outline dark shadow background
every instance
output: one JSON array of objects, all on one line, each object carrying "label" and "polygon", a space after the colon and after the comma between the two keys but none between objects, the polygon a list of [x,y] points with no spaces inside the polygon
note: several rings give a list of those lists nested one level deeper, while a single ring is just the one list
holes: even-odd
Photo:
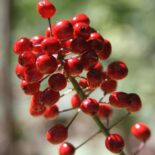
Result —
[{"label": "dark shadow background", "polygon": [[[127,144],[126,151],[130,155],[131,153],[139,143],[136,139],[131,136],[129,131],[132,124],[138,121],[144,121],[149,125],[152,131],[152,135],[150,139],[143,150],[139,155],[155,155],[155,146],[154,148],[155,136],[154,132],[155,128],[154,124],[155,120],[154,112],[155,113],[155,0],[116,0],[118,1],[110,0],[52,0],[57,9],[57,13],[52,20],[52,22],[62,19],[69,19],[78,13],[85,13],[89,15],[91,21],[91,25],[97,29],[104,37],[109,39],[113,46],[113,53],[108,62],[120,59],[126,61],[129,69],[129,76],[124,80],[119,82],[118,90],[122,90],[128,92],[132,92],[140,94],[143,102],[143,107],[141,111],[135,114],[134,114],[112,131],[121,134],[125,139]],[[53,123],[52,121],[48,121],[43,118],[33,118],[28,112],[30,98],[24,95],[19,86],[19,81],[14,72],[17,59],[12,51],[12,45],[15,40],[21,36],[25,36],[30,38],[35,35],[44,34],[44,30],[46,29],[48,23],[40,17],[36,11],[37,0],[1,0],[0,7],[0,155],[57,155],[57,146],[53,146],[46,141],[44,135],[46,131]],[[70,131],[69,141],[76,145],[80,143],[92,134],[97,128],[90,118],[83,115],[80,115],[71,128]],[[100,135],[83,147],[78,150],[77,154],[86,155],[102,154],[111,155],[104,147],[104,137]],[[74,113],[73,111],[67,114],[60,115],[59,121],[67,122]],[[61,108],[65,108],[69,106],[69,102],[70,94],[60,101]],[[116,111],[111,122],[115,121],[124,114],[124,111]],[[100,92],[97,92],[93,95],[99,97]],[[102,63],[106,68],[106,61]]]}]

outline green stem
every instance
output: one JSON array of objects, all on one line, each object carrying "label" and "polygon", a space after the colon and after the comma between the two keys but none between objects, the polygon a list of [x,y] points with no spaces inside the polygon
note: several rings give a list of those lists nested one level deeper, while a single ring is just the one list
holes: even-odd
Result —
[{"label": "green stem", "polygon": [[[87,97],[83,91],[78,84],[78,83],[74,77],[68,76],[70,81],[71,81],[72,84],[75,90],[79,96],[81,100],[82,101],[87,98]],[[106,135],[106,136],[110,134],[109,130],[108,130],[97,116],[94,116],[93,118],[96,123],[104,135]],[[124,155],[126,154],[122,151],[119,155]]]}]

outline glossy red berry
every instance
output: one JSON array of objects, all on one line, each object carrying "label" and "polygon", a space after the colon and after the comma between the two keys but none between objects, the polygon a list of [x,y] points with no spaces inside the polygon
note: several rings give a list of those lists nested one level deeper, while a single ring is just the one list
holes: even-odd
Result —
[{"label": "glossy red berry", "polygon": [[95,66],[94,65],[92,69],[98,70],[101,71],[103,70],[103,67],[101,63],[99,62],[97,62]]},{"label": "glossy red berry", "polygon": [[22,81],[20,84],[21,88],[23,89],[24,93],[30,95],[34,94],[39,91],[40,85],[40,83],[39,82],[35,83],[29,83],[26,81]]},{"label": "glossy red berry", "polygon": [[85,39],[88,39],[90,35],[91,32],[90,29],[89,25],[84,23],[76,23],[73,28],[74,28],[74,33],[75,37],[81,37]]},{"label": "glossy red berry", "polygon": [[24,76],[26,68],[22,66],[19,64],[17,64],[16,67],[15,71],[17,76],[18,76],[19,79],[24,80],[25,78],[25,76]]},{"label": "glossy red berry", "polygon": [[60,21],[56,23],[52,26],[52,31],[54,36],[58,39],[63,40],[67,40],[72,38],[73,36],[73,29],[72,25],[69,21],[65,20],[61,20],[63,21]]},{"label": "glossy red berry", "polygon": [[77,23],[84,23],[88,25],[89,25],[90,21],[87,15],[82,13],[83,14],[79,14],[73,17],[71,20],[72,25],[75,25]]},{"label": "glossy red berry", "polygon": [[59,155],[74,155],[75,151],[75,147],[70,143],[64,142],[66,143],[62,143],[59,148]]},{"label": "glossy red berry", "polygon": [[33,65],[35,62],[35,56],[32,52],[28,51],[25,51],[19,55],[18,59],[18,63],[23,66],[25,66],[25,67]]},{"label": "glossy red berry", "polygon": [[80,61],[81,59],[82,66],[83,64],[84,69],[88,70],[93,68],[98,62],[98,56],[94,53],[96,52],[90,51],[85,52],[83,55],[82,54]]},{"label": "glossy red berry", "polygon": [[116,90],[117,86],[117,81],[115,80],[107,80],[103,82],[101,86],[102,91],[106,93],[110,93]]},{"label": "glossy red berry", "polygon": [[56,104],[50,107],[47,107],[44,113],[44,117],[48,119],[52,119],[56,118],[59,114],[59,109],[57,105]]},{"label": "glossy red berry", "polygon": [[29,112],[31,115],[35,117],[36,116],[42,116],[44,113],[46,109],[42,104],[41,106],[43,107],[39,109],[38,108],[36,105],[35,107],[30,105]]},{"label": "glossy red berry", "polygon": [[87,77],[88,84],[90,88],[94,88],[99,87],[102,82],[102,72],[98,70],[93,69],[89,71],[88,70]]},{"label": "glossy red berry", "polygon": [[129,103],[128,94],[124,92],[113,92],[110,94],[109,101],[112,106],[118,107],[116,108],[122,108],[130,106],[129,105]]},{"label": "glossy red berry", "polygon": [[71,104],[73,108],[76,108],[80,107],[81,101],[81,100],[78,94],[74,94],[73,96],[72,94],[71,100]]},{"label": "glossy red berry", "polygon": [[58,124],[54,126],[46,132],[46,139],[53,144],[57,144],[61,143],[67,139],[68,135],[68,130],[65,126],[61,124]]},{"label": "glossy red berry", "polygon": [[56,92],[50,89],[45,89],[42,93],[41,99],[42,103],[46,105],[47,106],[51,106],[55,104],[57,104],[55,103],[59,100],[60,96],[60,93],[58,92]]},{"label": "glossy red berry", "polygon": [[107,136],[105,142],[106,148],[110,151],[114,153],[119,153],[123,150],[125,143],[124,145],[124,140],[123,139],[120,135],[116,134],[111,134]]},{"label": "glossy red berry", "polygon": [[25,80],[29,83],[33,83],[38,82],[42,79],[43,75],[44,74],[40,73],[40,71],[35,67],[37,66],[31,66],[27,68],[26,69],[24,73]]},{"label": "glossy red berry", "polygon": [[20,54],[25,51],[31,51],[32,49],[32,42],[27,38],[26,38],[22,37],[24,38],[19,38],[14,44],[13,49],[16,54]]},{"label": "glossy red berry", "polygon": [[99,103],[99,109],[97,113],[97,116],[103,119],[109,118],[112,114],[113,112],[111,105],[107,103]]},{"label": "glossy red berry", "polygon": [[64,68],[67,73],[71,76],[76,76],[82,73],[83,69],[83,67],[80,61],[81,60],[79,60],[76,58],[72,58],[68,59],[65,61]]},{"label": "glossy red berry", "polygon": [[125,63],[121,61],[117,61],[113,62],[108,65],[107,71],[108,77],[109,75],[112,79],[116,80],[120,80],[126,77],[128,73],[128,69]]},{"label": "glossy red berry", "polygon": [[79,54],[83,53],[84,52],[88,49],[88,45],[86,41],[84,41],[86,40],[80,37],[78,37],[76,38],[71,41],[71,45],[70,45],[72,52]]},{"label": "glossy red berry", "polygon": [[102,35],[97,32],[93,32],[92,34],[91,32],[89,39],[88,40],[98,39],[99,40],[103,40],[103,39]]},{"label": "glossy red berry", "polygon": [[63,75],[65,74],[57,73],[55,74],[54,74],[49,78],[48,83],[50,88],[55,91],[59,91],[64,89],[67,85],[67,81],[65,76]]},{"label": "glossy red berry", "polygon": [[48,54],[50,56],[53,54],[59,53],[58,52],[60,49],[60,44],[58,40],[59,39],[53,38],[46,38],[42,41],[41,46],[41,47],[44,53]]},{"label": "glossy red berry", "polygon": [[83,101],[82,102],[80,106],[81,110],[85,113],[89,115],[94,115],[98,112],[99,108],[99,104],[95,99],[91,98],[88,98]]},{"label": "glossy red berry", "polygon": [[79,85],[83,88],[84,88],[88,87],[88,84],[87,79],[83,78],[81,78],[79,82]]},{"label": "glossy red berry", "polygon": [[140,140],[145,142],[146,141],[150,138],[151,134],[151,132],[148,126],[144,123],[141,122],[139,123],[134,124],[131,128],[131,132],[134,136]]},{"label": "glossy red berry", "polygon": [[54,72],[57,68],[57,62],[55,58],[56,57],[46,55],[46,54],[39,56],[36,61],[36,66],[39,71],[43,74],[50,74]]},{"label": "glossy red berry", "polygon": [[129,107],[128,105],[127,110],[130,112],[136,112],[140,110],[142,106],[142,103],[140,98],[137,94],[131,93],[132,94],[128,94],[129,103]]},{"label": "glossy red berry", "polygon": [[56,11],[55,7],[52,3],[47,0],[42,0],[38,3],[37,8],[37,10],[43,19],[44,18],[50,18],[54,15]]}]

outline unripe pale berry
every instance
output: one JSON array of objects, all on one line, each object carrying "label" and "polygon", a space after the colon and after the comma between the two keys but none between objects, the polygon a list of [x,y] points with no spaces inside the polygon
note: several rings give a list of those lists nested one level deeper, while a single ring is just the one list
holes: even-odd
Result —
[{"label": "unripe pale berry", "polygon": [[75,148],[71,143],[65,142],[66,143],[62,143],[59,147],[59,155],[74,155],[75,151]]},{"label": "unripe pale berry", "polygon": [[53,144],[57,144],[61,143],[67,139],[68,135],[68,130],[64,125],[60,124],[57,124],[54,126],[46,132],[46,139]]},{"label": "unripe pale berry", "polygon": [[151,134],[151,132],[148,126],[144,123],[141,122],[139,123],[134,124],[131,128],[131,132],[134,136],[140,140],[145,142],[146,141],[150,138]]},{"label": "unripe pale berry", "polygon": [[47,19],[45,18],[50,18],[55,14],[56,10],[53,4],[47,0],[42,0],[38,3],[37,8],[37,10],[41,16],[41,17]]},{"label": "unripe pale berry", "polygon": [[125,143],[124,145],[124,140],[123,139],[120,135],[116,134],[111,134],[107,136],[105,142],[106,148],[110,151],[114,153],[119,153],[123,150]]}]

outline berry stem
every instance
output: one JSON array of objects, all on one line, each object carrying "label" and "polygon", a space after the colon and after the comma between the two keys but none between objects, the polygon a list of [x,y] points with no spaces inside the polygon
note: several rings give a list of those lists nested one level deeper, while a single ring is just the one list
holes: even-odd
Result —
[{"label": "berry stem", "polygon": [[134,151],[133,155],[138,155],[143,148],[144,148],[145,144],[145,142],[141,142],[139,146],[135,152]]},{"label": "berry stem", "polygon": [[110,130],[114,127],[119,124],[127,118],[130,114],[129,112],[126,114],[115,123],[108,128],[108,130]]},{"label": "berry stem", "polygon": [[58,112],[61,113],[62,113],[74,110],[77,108],[68,108],[70,109],[65,109]]},{"label": "berry stem", "polygon": [[63,97],[68,94],[72,92],[74,89],[70,88],[72,89],[69,89],[60,96],[61,97]]},{"label": "berry stem", "polygon": [[97,132],[91,136],[86,140],[78,146],[76,147],[76,151],[78,149],[91,140],[99,134],[102,132],[100,131]]},{"label": "berry stem", "polygon": [[52,33],[51,24],[51,20],[52,19],[48,18],[48,21],[50,29],[50,35],[52,38]]}]

